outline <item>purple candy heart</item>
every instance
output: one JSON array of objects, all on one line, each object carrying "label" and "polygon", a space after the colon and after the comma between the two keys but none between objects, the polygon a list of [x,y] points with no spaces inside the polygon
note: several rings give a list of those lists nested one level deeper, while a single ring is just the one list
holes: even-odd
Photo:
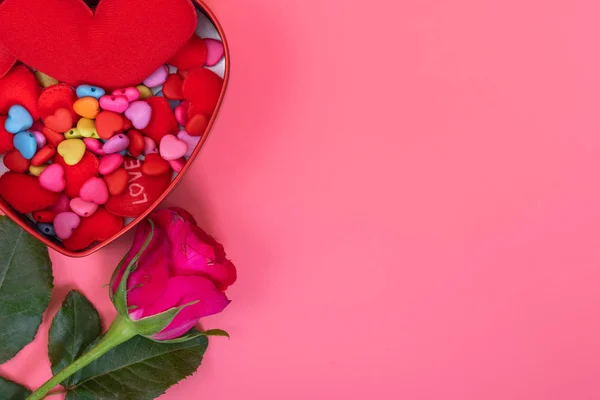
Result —
[{"label": "purple candy heart", "polygon": [[147,78],[143,82],[144,85],[150,88],[154,88],[164,84],[168,77],[169,73],[169,69],[165,64],[159,68]]},{"label": "purple candy heart", "polygon": [[177,134],[177,138],[182,141],[183,141],[188,145],[188,149],[185,155],[186,158],[189,158],[193,152],[201,138],[201,136],[192,136],[188,134],[186,130],[182,130]]},{"label": "purple candy heart", "polygon": [[130,120],[135,128],[139,130],[143,129],[147,127],[150,121],[152,114],[152,108],[147,102],[143,101],[138,101],[131,103],[125,112],[125,116]]},{"label": "purple candy heart", "polygon": [[130,141],[126,135],[122,134],[118,134],[109,139],[103,146],[102,149],[105,154],[111,154],[120,152],[128,148]]}]

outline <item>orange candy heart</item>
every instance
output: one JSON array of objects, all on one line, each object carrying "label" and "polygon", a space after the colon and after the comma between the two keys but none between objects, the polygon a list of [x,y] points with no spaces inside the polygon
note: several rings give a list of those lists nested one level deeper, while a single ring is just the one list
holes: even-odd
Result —
[{"label": "orange candy heart", "polygon": [[127,188],[128,184],[129,176],[127,172],[124,168],[118,168],[118,169],[109,174],[104,176],[103,178],[107,186],[109,193],[113,196],[118,196],[124,193]]},{"label": "orange candy heart", "polygon": [[69,131],[73,126],[73,120],[71,112],[65,108],[60,108],[53,113],[44,118],[44,122],[45,126],[54,131],[63,133]]},{"label": "orange candy heart", "polygon": [[117,133],[123,131],[124,125],[123,117],[120,115],[110,111],[102,111],[97,115],[95,123],[97,132],[100,137],[105,140],[109,139]]},{"label": "orange candy heart", "polygon": [[82,117],[90,119],[95,119],[100,112],[100,108],[99,103],[97,99],[93,97],[84,97],[79,99],[73,104],[73,108],[76,113]]}]

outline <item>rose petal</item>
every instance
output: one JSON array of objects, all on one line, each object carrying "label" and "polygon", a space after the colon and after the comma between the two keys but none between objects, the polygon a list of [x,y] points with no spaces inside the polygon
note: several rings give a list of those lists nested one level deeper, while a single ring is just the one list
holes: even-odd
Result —
[{"label": "rose petal", "polygon": [[180,208],[174,207],[172,208],[165,209],[154,212],[150,217],[157,225],[166,231],[168,231],[170,225],[175,221],[181,220],[189,222],[196,226],[196,221],[190,213]]},{"label": "rose petal", "polygon": [[174,277],[169,279],[166,290],[160,298],[153,304],[144,309],[144,317],[151,316],[194,301],[199,301],[195,304],[187,307],[179,313],[175,319],[161,332],[153,336],[153,339],[160,340],[166,340],[175,338],[182,335],[188,331],[197,323],[200,318],[221,312],[230,302],[224,293],[218,290],[211,281],[202,277],[194,276],[188,276],[184,277]]}]

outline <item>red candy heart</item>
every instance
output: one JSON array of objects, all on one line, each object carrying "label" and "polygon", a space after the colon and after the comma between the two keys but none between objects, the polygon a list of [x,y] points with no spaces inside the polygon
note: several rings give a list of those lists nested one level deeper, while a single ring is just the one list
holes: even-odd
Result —
[{"label": "red candy heart", "polygon": [[103,207],[99,207],[95,213],[89,217],[81,219],[80,225],[73,233],[71,237],[63,242],[64,246],[68,249],[73,250],[82,250],[88,247],[97,241],[103,241],[108,239],[119,232],[123,227],[123,219],[110,213]]},{"label": "red candy heart", "polygon": [[209,120],[204,114],[200,113],[191,117],[186,125],[186,130],[190,136],[202,136],[207,129],[209,122]]},{"label": "red candy heart", "polygon": [[[35,120],[39,119],[40,115],[38,105],[38,98],[41,91],[41,87],[34,75],[25,65],[19,65],[11,69],[4,77],[0,79],[0,114],[7,114],[10,107],[16,104],[19,104],[26,108]],[[4,20],[0,19],[2,22],[0,26],[4,26]]]},{"label": "red candy heart", "polygon": [[171,58],[168,63],[182,70],[188,70],[201,67],[205,64],[207,57],[208,51],[205,41],[194,34],[184,46],[178,51],[176,55]]},{"label": "red candy heart", "polygon": [[56,147],[63,141],[65,140],[65,139],[64,135],[54,131],[51,129],[47,127],[43,127],[41,131],[41,132],[45,137],[48,143]]},{"label": "red candy heart", "polygon": [[14,149],[5,154],[3,161],[4,165],[10,170],[19,173],[27,173],[31,164],[29,160],[25,159],[18,150]]},{"label": "red candy heart", "polygon": [[183,79],[180,75],[176,74],[170,74],[163,86],[162,91],[165,98],[172,100],[183,100],[183,88],[182,90],[183,83]]},{"label": "red candy heart", "polygon": [[50,144],[44,147],[37,152],[31,160],[31,165],[36,166],[40,166],[44,164],[54,157],[56,153],[56,147]]},{"label": "red candy heart", "polygon": [[170,166],[169,162],[163,159],[158,153],[153,153],[146,156],[142,166],[142,171],[144,175],[153,176],[159,176],[168,173],[170,170]]},{"label": "red candy heart", "polygon": [[129,153],[134,157],[139,157],[143,153],[145,142],[142,134],[138,131],[133,129],[126,132],[130,142],[128,149]]},{"label": "red candy heart", "polygon": [[48,116],[44,118],[44,124],[50,129],[56,132],[61,132],[63,133],[69,131],[73,126],[73,119],[72,114],[70,110],[66,108],[59,108],[53,114]]},{"label": "red candy heart", "polygon": [[59,197],[59,193],[54,193],[46,190],[41,187],[38,179],[34,176],[8,171],[0,177],[0,196],[17,211],[23,213],[28,213],[45,209],[56,203]]},{"label": "red candy heart", "polygon": [[42,210],[44,211],[39,211],[33,212],[32,216],[37,222],[46,223],[51,223],[53,222],[56,215],[56,212],[48,210]]},{"label": "red candy heart", "polygon": [[84,183],[91,178],[98,176],[98,172],[99,162],[97,157],[88,151],[87,150],[79,163],[73,166],[67,165],[62,156],[56,154],[54,158],[54,162],[59,164],[64,167],[66,186],[65,193],[68,197],[73,198],[79,197],[80,190]]},{"label": "red candy heart", "polygon": [[144,134],[152,139],[158,144],[164,135],[176,133],[178,129],[178,125],[168,101],[168,100],[163,97],[151,97],[146,99],[146,102],[152,107],[152,113],[150,121],[147,127],[141,130]]},{"label": "red candy heart", "polygon": [[14,148],[13,139],[14,135],[5,130],[5,123],[7,119],[7,116],[0,116],[0,154],[6,153]]},{"label": "red candy heart", "polygon": [[124,168],[118,168],[118,169],[109,174],[104,176],[103,178],[107,186],[109,192],[111,196],[118,196],[124,193],[127,188],[129,180],[129,175]]},{"label": "red candy heart", "polygon": [[82,0],[5,0],[0,6],[0,42],[19,60],[61,81],[74,86],[81,84],[94,84],[107,89],[133,86],[142,81],[168,60],[189,40],[196,28],[197,17],[194,6],[190,0],[147,0],[141,5],[139,0],[102,0],[93,12]]},{"label": "red candy heart", "polygon": [[115,215],[134,218],[140,215],[150,207],[163,193],[169,185],[171,181],[171,174],[168,173],[160,176],[155,177],[147,176],[142,173],[142,160],[126,157],[124,163],[124,168],[128,173],[129,177],[128,188],[121,196],[112,196],[106,204],[106,209]]},{"label": "red candy heart", "polygon": [[96,129],[98,134],[102,139],[107,140],[109,139],[117,133],[124,131],[124,118],[120,115],[116,113],[109,111],[101,111],[97,116],[95,122]]},{"label": "red candy heart", "polygon": [[77,98],[75,90],[71,87],[65,84],[56,84],[43,89],[38,100],[39,110],[42,119],[54,114],[58,109],[63,108],[71,111],[72,119],[76,121],[77,117],[73,109],[73,105]]},{"label": "red candy heart", "polygon": [[183,91],[185,99],[194,105],[196,111],[203,113],[210,117],[214,111],[222,91],[223,81],[216,73],[204,68],[199,68],[192,71],[185,79],[183,83]]}]

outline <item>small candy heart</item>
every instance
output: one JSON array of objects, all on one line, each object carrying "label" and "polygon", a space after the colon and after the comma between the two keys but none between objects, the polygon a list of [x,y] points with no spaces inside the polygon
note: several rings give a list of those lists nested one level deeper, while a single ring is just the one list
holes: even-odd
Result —
[{"label": "small candy heart", "polygon": [[104,176],[104,180],[107,186],[109,192],[111,196],[118,196],[124,193],[127,188],[129,179],[129,175],[124,168],[119,168],[113,172],[109,174]]},{"label": "small candy heart", "polygon": [[65,108],[60,108],[54,112],[55,113],[44,118],[44,122],[45,126],[54,131],[62,133],[66,132],[72,128],[73,124],[73,119],[71,111]]},{"label": "small candy heart", "polygon": [[144,155],[146,156],[150,154],[157,153],[158,153],[158,149],[156,144],[153,140],[148,137],[143,137],[144,143]]},{"label": "small candy heart", "polygon": [[77,129],[82,136],[88,138],[94,138],[98,139],[99,137],[96,128],[95,121],[90,119],[85,118],[81,118],[77,124]]},{"label": "small candy heart", "polygon": [[179,125],[185,127],[188,121],[188,110],[189,104],[187,101],[183,101],[175,108],[174,113],[175,117]]},{"label": "small candy heart", "polygon": [[41,132],[37,131],[32,131],[33,134],[35,138],[38,150],[42,148],[46,145],[47,141],[46,138]]},{"label": "small candy heart", "polygon": [[48,145],[43,148],[39,150],[31,160],[31,164],[36,167],[41,166],[49,161],[53,158],[56,153],[56,149],[53,145]]},{"label": "small candy heart", "polygon": [[43,223],[52,223],[57,213],[53,211],[49,210],[44,210],[40,211],[37,211],[32,213],[33,218],[38,222]]},{"label": "small candy heart", "polygon": [[92,202],[99,205],[105,204],[109,198],[109,194],[108,189],[105,183],[102,179],[97,177],[93,177],[88,180],[81,188],[80,192],[80,196],[83,200],[88,202]]},{"label": "small candy heart", "polygon": [[58,164],[52,164],[45,168],[39,177],[39,182],[42,187],[47,190],[52,192],[59,193],[63,192],[66,189],[65,172],[62,166]]},{"label": "small candy heart", "polygon": [[107,140],[114,136],[115,134],[124,130],[124,120],[122,116],[116,113],[109,111],[103,111],[96,117],[95,124],[97,132],[101,139]]},{"label": "small candy heart", "polygon": [[77,97],[81,98],[88,97],[92,97],[96,99],[100,99],[101,97],[105,95],[105,90],[101,88],[96,86],[86,85],[81,85],[77,87],[76,91]]},{"label": "small candy heart", "polygon": [[139,85],[135,88],[139,91],[140,97],[140,99],[145,99],[153,96],[153,94],[151,90],[146,86],[142,85]]},{"label": "small candy heart", "polygon": [[151,88],[157,87],[163,84],[166,80],[169,73],[169,68],[165,65],[160,67],[153,73],[143,81],[143,84],[148,87]]},{"label": "small candy heart", "polygon": [[185,155],[186,158],[189,158],[198,144],[201,138],[200,136],[193,136],[189,135],[187,131],[183,130],[182,130],[177,134],[177,138],[182,141],[183,141],[187,144],[188,148],[188,149]]},{"label": "small candy heart", "polygon": [[64,134],[65,139],[79,139],[83,138],[83,136],[80,131],[76,128],[72,128]]},{"label": "small candy heart", "polygon": [[14,135],[5,129],[5,123],[8,117],[6,116],[0,116],[0,154],[4,154],[13,149],[14,149],[13,141]]},{"label": "small candy heart", "polygon": [[181,159],[174,160],[170,160],[169,163],[171,167],[174,171],[178,173],[182,171],[186,163],[186,160],[183,158],[179,158]]},{"label": "small candy heart", "polygon": [[204,68],[199,68],[192,71],[185,79],[183,85],[183,92],[186,100],[195,106],[199,112],[205,113],[208,117],[212,116],[222,92],[223,82],[222,78],[212,71]]},{"label": "small candy heart", "polygon": [[25,159],[31,160],[35,154],[37,150],[37,143],[35,137],[32,133],[28,131],[24,131],[16,134],[13,139],[13,143],[14,147],[18,150]]},{"label": "small candy heart", "polygon": [[62,157],[67,165],[73,166],[79,163],[85,153],[86,149],[85,143],[80,139],[69,139],[62,142],[58,145],[57,150],[58,154]]},{"label": "small candy heart", "polygon": [[65,136],[49,128],[44,126],[41,130],[41,132],[44,136],[49,144],[51,144],[56,147],[63,141],[65,140]]},{"label": "small candy heart", "polygon": [[147,127],[151,119],[152,113],[152,109],[148,103],[144,101],[137,101],[130,104],[129,105],[125,112],[125,115],[129,121],[130,120],[133,126],[137,129],[143,129]]},{"label": "small candy heart", "polygon": [[174,160],[178,159],[182,157],[187,153],[188,149],[187,143],[179,139],[173,135],[167,135],[162,138],[159,146],[160,152],[161,157],[167,161]]},{"label": "small candy heart", "polygon": [[56,214],[71,211],[70,208],[70,201],[69,197],[65,194],[62,194],[58,199],[54,205],[50,208],[50,211],[54,212]]},{"label": "small candy heart", "polygon": [[129,153],[134,157],[138,157],[143,153],[145,144],[143,135],[138,131],[133,129],[126,132],[130,142],[128,149]]},{"label": "small candy heart", "polygon": [[183,100],[183,92],[182,88],[183,84],[183,79],[180,75],[176,74],[170,74],[163,86],[162,92],[165,98],[172,100]]},{"label": "small candy heart", "polygon": [[83,140],[87,149],[88,150],[97,155],[101,156],[106,154],[102,149],[103,144],[98,140],[97,139],[89,138],[84,138]]},{"label": "small candy heart", "polygon": [[120,95],[105,95],[100,98],[99,103],[100,106],[103,110],[112,111],[120,114],[126,111],[129,105],[129,102],[126,96]]},{"label": "small candy heart", "polygon": [[123,89],[119,89],[112,92],[112,95],[121,95],[126,97],[128,101],[129,102],[133,102],[139,99],[141,94],[139,89],[135,87],[130,87]]},{"label": "small candy heart", "polygon": [[81,222],[80,217],[76,214],[72,212],[66,212],[56,215],[53,223],[56,235],[59,239],[64,240],[69,239],[72,235],[74,231],[78,228]]},{"label": "small candy heart", "polygon": [[107,155],[101,158],[100,161],[98,170],[101,175],[107,175],[111,173],[121,166],[123,162],[123,155],[116,153],[118,154],[113,154]]},{"label": "small candy heart", "polygon": [[207,46],[204,40],[194,34],[185,45],[178,51],[176,55],[171,58],[168,63],[182,70],[188,70],[200,67],[205,64],[207,56]]},{"label": "small candy heart", "polygon": [[142,166],[142,174],[150,176],[159,176],[165,174],[169,172],[170,168],[169,162],[163,159],[159,154],[153,153],[146,156]]},{"label": "small candy heart", "polygon": [[29,160],[25,159],[17,149],[13,149],[3,156],[3,162],[6,167],[13,172],[24,173],[28,171],[31,164]]},{"label": "small candy heart", "polygon": [[111,154],[120,152],[127,149],[129,145],[129,138],[124,134],[119,134],[114,136],[104,143],[102,150],[107,154]]},{"label": "small candy heart", "polygon": [[80,198],[73,198],[70,203],[70,208],[78,215],[82,217],[88,217],[94,214],[98,208],[98,204],[91,202],[87,202]]},{"label": "small candy heart", "polygon": [[53,224],[49,223],[45,223],[39,222],[36,226],[39,231],[44,234],[50,236],[55,236],[56,234]]},{"label": "small candy heart", "polygon": [[13,105],[8,111],[8,117],[5,123],[5,129],[9,132],[14,134],[25,131],[31,127],[33,123],[33,119],[31,115],[26,108],[20,105]]},{"label": "small candy heart", "polygon": [[79,116],[90,119],[95,119],[100,112],[100,108],[99,103],[97,99],[93,97],[84,97],[78,99],[73,105],[73,109]]},{"label": "small candy heart", "polygon": [[44,170],[48,167],[48,165],[44,165],[38,166],[31,165],[29,168],[29,171],[31,175],[39,177]]},{"label": "small candy heart", "polygon": [[205,38],[204,41],[206,45],[207,49],[207,54],[206,61],[204,65],[208,67],[211,67],[217,64],[224,56],[224,47],[222,42],[218,40],[210,38]]},{"label": "small candy heart", "polygon": [[204,115],[200,113],[195,115],[190,118],[185,126],[187,131],[189,135],[194,136],[202,136],[205,132],[208,127],[209,122],[209,118]]}]

